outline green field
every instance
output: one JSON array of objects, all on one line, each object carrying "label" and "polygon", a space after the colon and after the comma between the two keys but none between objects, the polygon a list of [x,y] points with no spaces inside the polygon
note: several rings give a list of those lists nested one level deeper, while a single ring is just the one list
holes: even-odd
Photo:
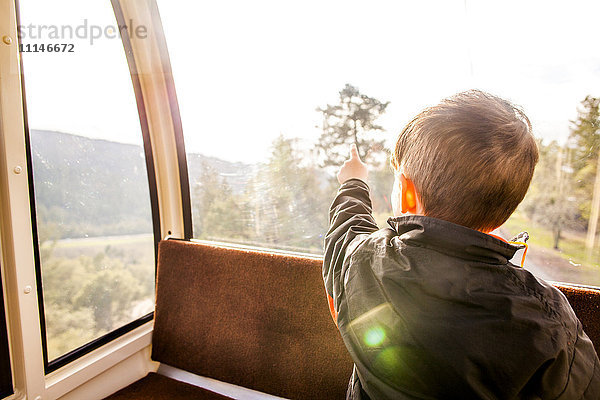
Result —
[{"label": "green field", "polygon": [[105,253],[112,255],[142,264],[154,264],[154,240],[152,234],[143,234],[139,235],[131,235],[67,239],[44,243],[41,247],[42,250],[48,250],[52,249],[52,255],[55,257],[76,258],[81,256],[94,257],[101,253]]}]

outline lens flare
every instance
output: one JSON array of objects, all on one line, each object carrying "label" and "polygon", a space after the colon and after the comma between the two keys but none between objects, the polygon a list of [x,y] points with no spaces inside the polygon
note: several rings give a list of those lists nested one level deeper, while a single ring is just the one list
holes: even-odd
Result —
[{"label": "lens flare", "polygon": [[372,328],[367,331],[365,335],[364,340],[367,346],[372,347],[381,345],[384,341],[386,336],[385,332],[382,327],[377,326]]}]

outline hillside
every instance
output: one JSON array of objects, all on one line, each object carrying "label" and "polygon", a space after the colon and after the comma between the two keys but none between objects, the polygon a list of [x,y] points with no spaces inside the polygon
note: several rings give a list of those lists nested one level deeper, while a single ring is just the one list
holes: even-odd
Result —
[{"label": "hillside", "polygon": [[[65,133],[42,130],[31,130],[31,141],[36,200],[41,240],[146,233],[152,232],[151,217],[144,152],[141,146],[89,138]],[[242,192],[253,169],[251,165],[228,162],[220,159],[199,154],[188,154],[190,185],[194,186],[203,168],[207,167],[224,177],[235,192]]]}]

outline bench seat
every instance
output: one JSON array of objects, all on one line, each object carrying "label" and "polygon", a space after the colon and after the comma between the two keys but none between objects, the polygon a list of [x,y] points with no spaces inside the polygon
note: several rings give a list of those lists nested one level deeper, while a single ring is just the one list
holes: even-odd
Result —
[{"label": "bench seat", "polygon": [[[353,364],[330,315],[322,281],[321,258],[237,248],[221,245],[167,239],[159,244],[156,302],[152,343],[152,359],[163,365],[176,368],[200,377],[206,377],[276,396],[293,399],[344,399]],[[152,372],[144,378],[112,395],[107,399],[222,399],[226,397]],[[569,300],[598,352],[600,341],[600,290],[575,286],[557,285]]]},{"label": "bench seat", "polygon": [[344,399],[353,364],[330,314],[322,278],[322,258],[304,256],[177,240],[166,240],[159,242],[156,300],[152,341],[152,360],[195,374],[283,398],[300,399]]}]

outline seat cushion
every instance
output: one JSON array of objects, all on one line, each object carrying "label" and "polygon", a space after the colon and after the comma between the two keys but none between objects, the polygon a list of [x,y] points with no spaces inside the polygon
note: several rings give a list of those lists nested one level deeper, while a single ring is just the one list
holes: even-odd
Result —
[{"label": "seat cushion", "polygon": [[146,376],[106,398],[112,400],[134,400],[138,399],[149,400],[186,400],[190,399],[209,400],[221,400],[230,398],[189,384],[177,381],[173,379],[154,373],[150,373]]},{"label": "seat cushion", "polygon": [[344,399],[353,364],[329,312],[322,276],[322,259],[190,242],[167,240],[159,243],[159,252],[155,322],[153,336],[152,358],[168,365],[199,375],[281,397],[296,399]]},{"label": "seat cushion", "polygon": [[574,286],[561,284],[555,286],[562,291],[565,295],[582,324],[584,330],[593,343],[597,353],[600,354],[600,290],[591,288]]}]

